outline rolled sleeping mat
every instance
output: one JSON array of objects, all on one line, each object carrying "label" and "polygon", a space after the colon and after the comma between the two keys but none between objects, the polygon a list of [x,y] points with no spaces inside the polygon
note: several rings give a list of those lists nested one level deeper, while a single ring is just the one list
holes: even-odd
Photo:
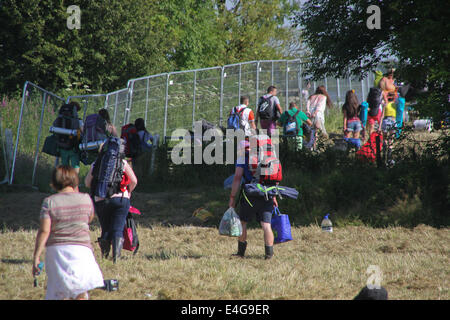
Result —
[{"label": "rolled sleeping mat", "polygon": [[78,132],[77,131],[79,130],[75,129],[68,129],[56,127],[51,126],[49,132],[50,130],[50,133],[60,134],[65,135],[69,135],[76,136]]},{"label": "rolled sleeping mat", "polygon": [[431,131],[432,127],[432,123],[431,120],[425,119],[418,119],[420,120],[416,120],[413,122],[413,126],[414,130],[419,131]]},{"label": "rolled sleeping mat", "polygon": [[84,151],[89,151],[99,149],[99,148],[102,144],[106,142],[106,139],[102,140],[92,141],[91,142],[85,143],[80,143],[79,146],[79,150]]}]

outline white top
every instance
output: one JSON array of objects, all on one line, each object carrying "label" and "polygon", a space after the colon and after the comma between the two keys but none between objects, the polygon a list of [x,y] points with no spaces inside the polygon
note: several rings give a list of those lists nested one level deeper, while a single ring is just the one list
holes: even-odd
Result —
[{"label": "white top", "polygon": [[243,128],[244,132],[246,136],[250,136],[252,133],[251,134],[251,129],[250,122],[254,122],[255,120],[254,114],[252,110],[247,106],[244,104],[242,104],[236,107],[238,113],[244,108],[246,109],[240,114],[241,118],[241,125]]},{"label": "white top", "polygon": [[326,96],[321,94],[317,94],[310,97],[307,102],[307,110],[309,110],[312,115],[317,111],[316,117],[323,118],[324,118],[324,114],[326,106]]}]

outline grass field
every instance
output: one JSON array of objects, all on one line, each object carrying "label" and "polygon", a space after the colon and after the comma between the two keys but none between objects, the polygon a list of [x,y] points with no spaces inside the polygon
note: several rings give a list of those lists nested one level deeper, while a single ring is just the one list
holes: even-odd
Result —
[{"label": "grass field", "polygon": [[[422,224],[412,229],[397,227],[379,229],[362,226],[335,227],[333,234],[324,234],[313,220],[310,226],[292,227],[294,241],[274,246],[275,257],[265,262],[262,230],[254,225],[249,231],[247,257],[243,259],[229,257],[237,248],[236,239],[218,236],[217,222],[223,213],[217,209],[213,210],[214,218],[205,226],[195,226],[196,221],[190,218],[194,204],[202,203],[203,193],[195,192],[181,194],[165,193],[145,194],[136,192],[132,203],[144,213],[136,218],[141,247],[136,257],[127,251],[122,252],[125,258],[115,265],[109,260],[101,260],[99,247],[94,243],[95,255],[105,279],[119,279],[120,289],[116,292],[108,292],[98,289],[91,291],[91,299],[305,299],[352,299],[366,283],[368,276],[365,272],[370,265],[378,265],[382,272],[382,284],[388,291],[390,299],[449,299],[450,232],[448,228],[437,229]],[[39,277],[39,286],[34,289],[31,267],[35,238],[39,221],[39,210],[41,202],[47,194],[35,192],[8,192],[0,195],[1,214],[0,255],[0,299],[44,299],[46,278],[45,273]],[[96,218],[91,226],[91,240],[95,240],[101,232]],[[205,204],[208,208],[220,206],[215,199]]]}]

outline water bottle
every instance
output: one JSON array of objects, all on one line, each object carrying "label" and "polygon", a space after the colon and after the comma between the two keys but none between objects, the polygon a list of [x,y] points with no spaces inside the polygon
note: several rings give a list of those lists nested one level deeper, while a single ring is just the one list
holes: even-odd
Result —
[{"label": "water bottle", "polygon": [[322,221],[321,225],[322,231],[327,232],[333,232],[333,229],[331,220],[329,218],[329,214],[327,214]]}]

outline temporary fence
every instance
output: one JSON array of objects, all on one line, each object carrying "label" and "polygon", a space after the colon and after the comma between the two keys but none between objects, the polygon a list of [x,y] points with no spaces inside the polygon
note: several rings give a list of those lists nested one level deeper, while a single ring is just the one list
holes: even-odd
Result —
[{"label": "temporary fence", "polygon": [[335,105],[341,105],[348,90],[354,89],[360,101],[364,100],[371,85],[370,75],[362,80],[354,78],[340,79],[328,77],[313,81],[303,75],[301,59],[293,60],[271,60],[253,61],[215,67],[165,73],[132,79],[128,80],[127,87],[110,93],[72,96],[62,98],[28,81],[24,85],[20,114],[15,128],[8,128],[16,131],[14,152],[9,180],[10,185],[19,174],[22,181],[37,187],[43,167],[54,165],[54,158],[41,152],[44,139],[57,115],[58,110],[63,102],[77,101],[83,109],[79,116],[84,120],[87,115],[94,113],[103,108],[108,110],[113,125],[119,130],[121,126],[140,118],[144,119],[147,130],[162,137],[161,142],[176,129],[192,129],[196,120],[204,119],[218,126],[224,126],[231,109],[240,103],[240,96],[247,96],[250,103],[249,107],[255,111],[258,98],[265,93],[270,85],[276,86],[278,90],[277,96],[283,109],[287,110],[290,102],[294,102],[304,111],[306,107],[306,100],[319,85],[324,85]]}]

